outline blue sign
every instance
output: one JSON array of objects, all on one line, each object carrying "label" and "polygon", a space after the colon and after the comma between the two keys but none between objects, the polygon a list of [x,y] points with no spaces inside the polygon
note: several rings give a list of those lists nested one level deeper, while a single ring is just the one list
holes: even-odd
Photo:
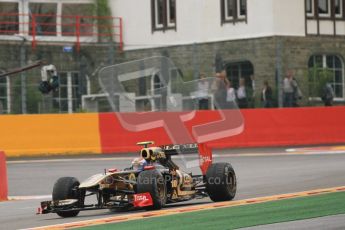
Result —
[{"label": "blue sign", "polygon": [[63,48],[63,52],[68,53],[72,53],[73,51],[73,47],[71,46],[64,46]]}]

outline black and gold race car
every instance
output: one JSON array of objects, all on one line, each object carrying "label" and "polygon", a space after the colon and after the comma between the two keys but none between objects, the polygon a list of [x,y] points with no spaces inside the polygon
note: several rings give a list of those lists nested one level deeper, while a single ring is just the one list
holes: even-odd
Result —
[{"label": "black and gold race car", "polygon": [[[160,209],[167,204],[191,200],[192,199],[208,197],[214,202],[231,200],[235,197],[236,191],[236,176],[233,167],[228,163],[216,163],[208,162],[204,175],[194,175],[190,173],[183,172],[172,160],[172,156],[183,153],[199,153],[198,144],[168,145],[157,147],[152,147],[153,142],[140,142],[139,145],[143,146],[140,152],[140,157],[135,159],[130,167],[120,171],[114,169],[110,169],[103,173],[94,175],[87,179],[81,183],[74,177],[63,177],[57,180],[54,186],[52,196],[52,201],[43,201],[38,211],[39,214],[55,213],[62,217],[72,217],[77,216],[80,211],[104,209],[119,210],[128,210],[138,208],[144,208],[148,210],[155,210]],[[85,198],[93,195],[97,198],[95,204],[86,204]],[[204,158],[200,158],[200,162]]]}]

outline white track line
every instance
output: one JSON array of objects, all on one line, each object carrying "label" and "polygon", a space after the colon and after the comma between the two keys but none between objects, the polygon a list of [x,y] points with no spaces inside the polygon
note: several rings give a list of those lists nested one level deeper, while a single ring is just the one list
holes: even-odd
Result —
[{"label": "white track line", "polygon": [[[287,149],[286,152],[282,152],[260,153],[233,153],[223,154],[219,153],[212,156],[215,158],[240,157],[263,156],[261,157],[270,156],[280,156],[303,155],[328,155],[341,154],[345,154],[345,150],[327,150],[323,151],[319,150],[315,151],[298,151],[298,149]],[[7,164],[11,164],[44,163],[56,163],[63,162],[86,161],[107,161],[114,160],[112,161],[121,160],[127,160],[132,161],[134,156],[130,157],[118,157],[110,157],[86,158],[88,157],[82,158],[77,158],[57,159],[53,159],[31,160],[11,160],[7,161]],[[185,158],[195,158],[195,156],[187,155],[186,154]],[[180,157],[176,156],[172,157],[176,159]]]},{"label": "white track line", "polygon": [[330,155],[345,154],[345,151],[316,151],[314,152],[291,152],[273,153],[250,153],[232,154],[222,154],[217,156],[220,157],[244,157],[259,156],[257,157],[264,156],[294,156],[298,155],[302,156],[309,155]]},{"label": "white track line", "polygon": [[[32,160],[9,160],[8,159],[7,164],[17,164],[36,163],[54,163],[65,162],[84,161],[108,161],[113,160],[111,161],[121,160],[125,160],[132,161],[135,156],[129,157],[118,157],[114,156],[116,157],[109,157],[103,158],[105,157],[93,158],[86,158],[88,157],[82,158],[77,158],[57,159],[52,159]],[[195,156],[187,155],[186,154],[185,158],[196,158]],[[179,157],[177,156],[173,156],[174,159],[178,159]],[[217,157],[222,155],[218,155],[214,154],[213,156]]]},{"label": "white track line", "polygon": [[9,196],[8,199],[9,201],[13,201],[28,200],[39,200],[48,199],[52,199],[52,196],[50,195],[38,195],[36,196]]},{"label": "white track line", "polygon": [[48,163],[63,162],[82,161],[100,161],[119,160],[133,160],[133,157],[113,157],[111,158],[77,158],[59,159],[53,159],[35,160],[11,160],[7,161],[7,164],[17,164],[34,163]]}]

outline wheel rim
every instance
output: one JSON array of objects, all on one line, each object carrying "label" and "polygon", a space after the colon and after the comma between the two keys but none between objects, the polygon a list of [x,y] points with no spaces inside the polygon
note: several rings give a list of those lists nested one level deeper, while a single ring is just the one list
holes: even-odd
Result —
[{"label": "wheel rim", "polygon": [[165,187],[163,183],[157,183],[157,188],[159,196],[161,201],[164,201],[165,197]]},{"label": "wheel rim", "polygon": [[235,173],[229,172],[227,176],[227,187],[229,192],[234,193],[236,190],[236,178],[234,174]]}]

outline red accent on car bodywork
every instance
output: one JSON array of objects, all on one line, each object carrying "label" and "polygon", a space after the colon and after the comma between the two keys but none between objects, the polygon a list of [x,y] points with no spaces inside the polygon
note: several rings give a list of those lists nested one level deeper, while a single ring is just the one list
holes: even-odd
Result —
[{"label": "red accent on car bodywork", "polygon": [[155,169],[155,166],[149,165],[151,166],[146,166],[145,165],[144,170],[151,170]]},{"label": "red accent on car bodywork", "polygon": [[37,215],[43,214],[42,213],[42,208],[40,207],[38,207],[36,214]]},{"label": "red accent on car bodywork", "polygon": [[206,174],[208,168],[212,163],[212,149],[204,143],[198,145],[199,151],[199,160],[200,168],[202,172],[203,175],[207,175]]},{"label": "red accent on car bodywork", "polygon": [[108,169],[108,172],[113,173],[118,171],[118,169]]},{"label": "red accent on car bodywork", "polygon": [[134,197],[134,201],[133,203],[134,207],[141,207],[152,206],[153,204],[152,198],[150,194],[151,193],[143,193],[139,194],[135,194]]}]

